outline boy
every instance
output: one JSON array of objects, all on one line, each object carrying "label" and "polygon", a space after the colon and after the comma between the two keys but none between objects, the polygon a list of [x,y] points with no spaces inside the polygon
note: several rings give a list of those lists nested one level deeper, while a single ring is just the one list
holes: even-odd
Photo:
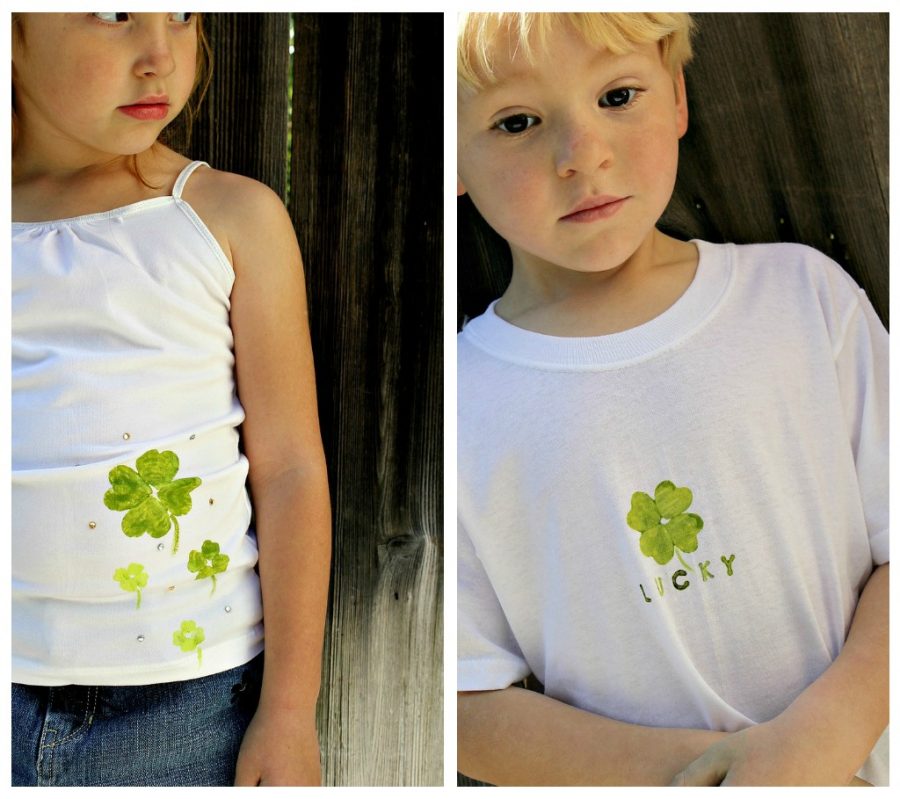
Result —
[{"label": "boy", "polygon": [[[514,273],[505,294],[459,334],[458,767],[470,776],[499,784],[887,785],[887,639],[887,335],[866,298],[838,266],[811,248],[789,244],[742,246],[677,241],[654,229],[674,188],[678,148],[688,117],[682,66],[690,59],[690,18],[681,14],[469,14],[460,21],[458,156],[459,194],[467,192],[483,217],[511,246]],[[544,695],[509,686],[532,673],[546,686]]]}]

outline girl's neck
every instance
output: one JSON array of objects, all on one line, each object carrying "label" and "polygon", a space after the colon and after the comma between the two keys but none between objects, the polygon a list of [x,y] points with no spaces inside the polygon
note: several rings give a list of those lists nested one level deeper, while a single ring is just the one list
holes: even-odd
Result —
[{"label": "girl's neck", "polygon": [[125,155],[111,156],[78,166],[74,164],[49,164],[20,159],[18,150],[13,160],[12,213],[13,222],[39,222],[103,212],[155,197],[164,196],[170,193],[176,176],[188,160],[158,143],[137,156]]}]

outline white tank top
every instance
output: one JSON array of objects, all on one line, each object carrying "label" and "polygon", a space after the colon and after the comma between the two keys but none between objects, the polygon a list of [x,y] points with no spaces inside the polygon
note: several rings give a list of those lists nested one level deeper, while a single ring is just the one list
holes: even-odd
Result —
[{"label": "white tank top", "polygon": [[67,684],[134,685],[190,679],[236,667],[262,651],[263,632],[255,537],[249,529],[251,512],[245,484],[249,464],[239,450],[238,426],[245,416],[235,393],[233,343],[229,320],[233,268],[207,227],[180,194],[189,176],[202,162],[192,162],[178,176],[172,195],[145,200],[106,212],[53,221],[12,224],[12,677],[15,682],[47,686]]}]

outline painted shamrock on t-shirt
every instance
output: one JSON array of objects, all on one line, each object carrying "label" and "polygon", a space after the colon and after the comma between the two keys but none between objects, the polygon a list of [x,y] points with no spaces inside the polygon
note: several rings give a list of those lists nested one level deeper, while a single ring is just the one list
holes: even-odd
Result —
[{"label": "painted shamrock on t-shirt", "polygon": [[186,620],[181,622],[180,629],[173,633],[173,644],[179,647],[181,651],[187,653],[193,651],[197,651],[198,664],[202,665],[202,649],[199,645],[205,640],[205,634],[203,628],[199,627],[194,620]]},{"label": "painted shamrock on t-shirt", "polygon": [[626,520],[629,527],[641,533],[639,544],[641,552],[662,565],[667,564],[676,553],[679,560],[687,569],[694,570],[681,559],[680,552],[691,553],[698,548],[698,535],[703,527],[703,520],[698,514],[684,512],[690,507],[693,500],[692,492],[687,487],[677,487],[670,481],[663,481],[656,487],[653,498],[643,492],[635,492],[631,499],[631,507]]},{"label": "painted shamrock on t-shirt", "polygon": [[221,554],[219,544],[210,540],[205,540],[200,551],[194,549],[189,553],[188,570],[196,575],[196,581],[210,577],[212,584],[211,595],[215,592],[216,584],[216,574],[224,572],[229,564],[229,555]]},{"label": "painted shamrock on t-shirt", "polygon": [[136,592],[137,597],[136,602],[136,608],[139,609],[141,604],[141,589],[147,586],[149,575],[144,570],[144,565],[137,563],[131,563],[126,567],[121,567],[116,569],[113,576],[123,590]]},{"label": "painted shamrock on t-shirt", "polygon": [[179,524],[177,518],[188,513],[192,506],[190,493],[202,483],[201,479],[197,477],[174,479],[179,467],[179,459],[174,452],[151,449],[136,459],[137,471],[126,465],[118,465],[109,472],[111,487],[104,496],[104,505],[114,511],[127,511],[121,523],[122,530],[128,537],[138,537],[146,533],[155,538],[162,538],[174,526],[172,553],[177,552],[179,540]]}]

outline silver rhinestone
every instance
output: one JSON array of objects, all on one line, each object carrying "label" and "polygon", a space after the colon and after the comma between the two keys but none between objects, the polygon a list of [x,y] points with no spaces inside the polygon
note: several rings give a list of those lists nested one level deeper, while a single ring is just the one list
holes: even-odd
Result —
[{"label": "silver rhinestone", "polygon": [[141,634],[137,636],[137,642],[139,643],[143,643],[145,640],[145,636]]},{"label": "silver rhinestone", "polygon": [[780,218],[779,221],[780,224],[784,224],[784,221],[786,221],[782,218]]},{"label": "silver rhinestone", "polygon": [[131,434],[127,432],[125,432],[122,437],[123,437],[124,440],[130,440],[131,436]]},{"label": "silver rhinestone", "polygon": [[175,585],[171,585],[166,589],[170,592],[174,591],[176,587]]},{"label": "silver rhinestone", "polygon": [[163,543],[159,543],[157,546],[158,551],[162,551],[165,549],[165,545]]},{"label": "silver rhinestone", "polygon": [[833,240],[835,239],[835,235],[833,233],[829,234],[829,240]]},{"label": "silver rhinestone", "polygon": [[226,605],[224,609],[226,613],[228,613],[232,612],[232,609],[230,605]]},{"label": "silver rhinestone", "polygon": [[97,525],[95,521],[90,521],[88,524],[88,525],[90,529],[94,529],[98,526]]},{"label": "silver rhinestone", "polygon": [[194,440],[196,436],[196,434],[192,434],[191,436],[190,434],[189,440]]}]

